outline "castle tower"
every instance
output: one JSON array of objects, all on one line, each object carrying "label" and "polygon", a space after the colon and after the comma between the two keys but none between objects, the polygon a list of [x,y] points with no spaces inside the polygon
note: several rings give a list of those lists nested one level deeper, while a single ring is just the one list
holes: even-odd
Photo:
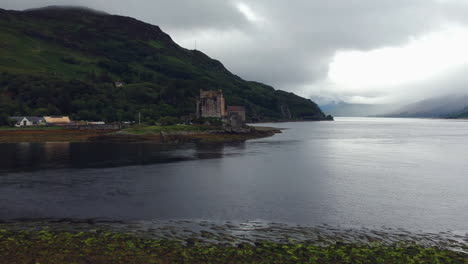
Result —
[{"label": "castle tower", "polygon": [[206,91],[200,90],[200,97],[197,101],[197,109],[196,113],[198,118],[203,117],[209,117],[222,118],[226,116],[226,112],[225,99],[222,90],[214,91]]}]

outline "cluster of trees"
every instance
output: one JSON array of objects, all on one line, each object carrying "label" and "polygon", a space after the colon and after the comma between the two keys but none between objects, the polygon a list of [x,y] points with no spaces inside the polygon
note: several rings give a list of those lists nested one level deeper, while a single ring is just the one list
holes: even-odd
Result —
[{"label": "cluster of trees", "polygon": [[172,82],[167,88],[151,83],[143,83],[126,85],[122,87],[117,87],[112,83],[96,83],[77,80],[66,80],[45,76],[37,76],[13,75],[5,73],[0,73],[0,112],[6,115],[32,115],[36,116],[53,115],[69,115],[76,120],[103,120],[108,122],[121,121],[136,121],[139,112],[143,117],[145,122],[155,122],[161,117],[169,116],[176,117],[187,115],[194,112],[195,96],[197,88],[190,85],[182,84],[177,81]]},{"label": "cluster of trees", "polygon": [[3,114],[0,114],[0,126],[9,126],[13,125],[13,122],[9,119],[7,115]]}]

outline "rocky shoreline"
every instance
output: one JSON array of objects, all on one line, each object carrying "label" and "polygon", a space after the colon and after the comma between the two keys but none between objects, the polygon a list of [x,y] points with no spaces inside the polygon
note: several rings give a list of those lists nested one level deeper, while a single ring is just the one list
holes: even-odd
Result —
[{"label": "rocky shoreline", "polygon": [[192,240],[202,244],[221,244],[225,243],[236,244],[245,243],[254,245],[263,241],[268,241],[276,243],[288,243],[294,241],[300,243],[306,242],[315,245],[326,246],[338,243],[357,244],[368,244],[377,243],[387,245],[398,243],[411,243],[431,247],[438,247],[468,253],[468,233],[461,231],[430,232],[405,230],[405,229],[384,227],[376,228],[331,226],[326,224],[311,226],[298,225],[260,221],[220,221],[198,220],[115,220],[102,218],[86,219],[77,219],[66,218],[62,219],[16,219],[0,221],[0,230],[5,230],[13,232],[50,230],[58,232],[94,232],[99,229],[104,232],[121,233],[127,235],[148,239],[167,240],[183,243]]},{"label": "rocky shoreline", "polygon": [[167,131],[169,132],[162,131],[158,133],[136,134],[123,131],[102,135],[90,138],[89,141],[106,142],[147,142],[170,143],[204,142],[228,142],[243,141],[252,139],[268,137],[281,132],[281,130],[275,128],[259,127],[248,127],[240,131],[215,130],[201,131]]},{"label": "rocky shoreline", "polygon": [[399,229],[372,230],[366,229],[347,229],[323,225],[315,227],[295,226],[254,221],[217,223],[206,221],[138,221],[128,222],[91,219],[78,220],[66,219],[36,221],[7,221],[0,224],[0,263],[12,263],[20,259],[25,263],[218,263],[468,263],[468,242],[465,236],[442,233],[436,234],[418,234]]}]

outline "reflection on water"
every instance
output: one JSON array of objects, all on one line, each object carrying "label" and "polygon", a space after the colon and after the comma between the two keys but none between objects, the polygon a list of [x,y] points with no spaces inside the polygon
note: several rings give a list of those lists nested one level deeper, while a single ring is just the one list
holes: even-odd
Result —
[{"label": "reflection on water", "polygon": [[410,230],[432,230],[437,231],[456,230],[463,232],[468,230],[468,179],[466,158],[468,142],[468,122],[435,120],[381,119],[357,119],[353,118],[327,122],[272,124],[267,125],[289,128],[284,133],[273,137],[234,144],[202,144],[166,145],[147,143],[86,143],[4,144],[0,146],[0,219],[30,218],[102,218],[120,220],[208,219],[214,221],[246,221],[257,220],[308,225],[328,224],[332,225],[351,226],[404,228]]},{"label": "reflection on water", "polygon": [[213,144],[186,144],[182,145],[170,144],[146,143],[96,143],[82,142],[78,143],[60,142],[54,143],[30,143],[2,144],[0,150],[0,172],[31,171],[43,169],[76,168],[94,168],[117,167],[137,165],[143,165],[202,159],[208,159],[221,158],[225,155],[236,155],[236,152],[224,153],[225,146],[228,146],[235,150],[245,148],[245,143]]},{"label": "reflection on water", "polygon": [[61,143],[43,143],[39,144],[33,143],[3,144],[1,145],[0,152],[2,159],[0,159],[0,172],[13,170],[36,169],[43,167],[63,167],[69,165],[70,153],[70,143],[63,142]]}]

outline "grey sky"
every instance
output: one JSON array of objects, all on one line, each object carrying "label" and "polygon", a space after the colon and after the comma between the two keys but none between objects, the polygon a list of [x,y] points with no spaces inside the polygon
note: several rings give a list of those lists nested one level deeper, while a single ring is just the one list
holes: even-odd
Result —
[{"label": "grey sky", "polygon": [[[296,0],[288,1],[276,0],[105,0],[0,0],[0,9],[22,9],[52,5],[81,5],[115,14],[130,16],[159,26],[168,33],[182,46],[193,50],[196,40],[198,49],[221,61],[234,73],[246,79],[264,82],[280,89],[296,92],[304,96],[342,99],[351,102],[390,103],[402,100],[411,101],[445,93],[463,92],[468,59],[462,61],[464,54],[458,59],[452,54],[453,60],[443,60],[444,52],[468,53],[462,49],[456,51],[452,42],[439,41],[438,32],[452,32],[455,39],[468,29],[468,1],[458,0]],[[380,76],[381,83],[377,80],[373,82],[346,76],[346,72],[362,71],[369,68],[363,61],[367,59],[373,71],[369,73],[369,78]],[[391,75],[392,71],[398,72],[398,63],[412,65],[408,70],[422,76],[416,81],[402,73]],[[406,46],[412,43],[417,47],[427,47],[427,52],[418,57],[404,55],[412,50]],[[346,52],[360,51],[359,55],[347,59]],[[434,64],[433,68],[423,68],[411,60],[419,60],[422,66]],[[401,82],[393,82],[391,78],[401,79]],[[447,64],[442,69],[437,63]],[[425,37],[435,33],[433,39]],[[391,60],[399,55],[401,60]],[[330,67],[333,60],[336,67]],[[385,51],[388,47],[396,50]],[[340,52],[346,54],[335,57]],[[427,71],[426,76],[419,71]]]}]

